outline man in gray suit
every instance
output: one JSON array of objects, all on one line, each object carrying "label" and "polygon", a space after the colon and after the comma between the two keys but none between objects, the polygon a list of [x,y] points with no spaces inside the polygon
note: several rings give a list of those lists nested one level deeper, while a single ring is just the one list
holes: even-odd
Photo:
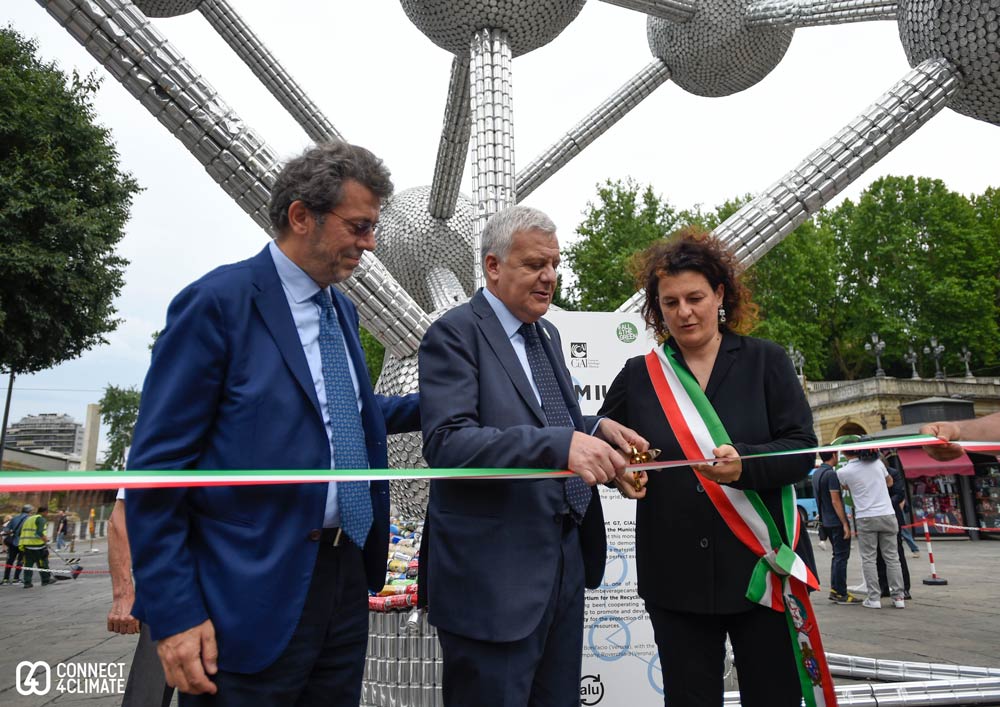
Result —
[{"label": "man in gray suit", "polygon": [[594,484],[614,481],[624,492],[634,487],[623,477],[625,455],[633,445],[643,452],[649,444],[633,431],[607,419],[582,416],[562,355],[559,332],[543,318],[555,292],[559,249],[553,222],[539,210],[516,205],[491,217],[482,236],[482,262],[487,284],[468,302],[446,313],[429,328],[420,347],[419,362],[424,456],[432,467],[569,469],[575,474],[567,479],[432,481],[421,559],[421,588],[428,602],[430,622],[437,627],[443,651],[445,705],[579,705],[585,587],[599,586],[605,566],[606,543],[600,498]]}]

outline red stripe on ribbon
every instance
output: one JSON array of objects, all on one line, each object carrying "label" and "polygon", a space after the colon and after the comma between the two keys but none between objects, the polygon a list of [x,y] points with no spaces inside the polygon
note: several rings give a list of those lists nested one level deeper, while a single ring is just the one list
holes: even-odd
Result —
[{"label": "red stripe on ribbon", "polygon": [[[646,355],[646,366],[656,395],[666,416],[671,429],[679,443],[684,454],[690,460],[701,460],[703,453],[677,403],[676,398],[665,376],[660,360],[654,350]],[[761,545],[757,537],[743,519],[719,485],[692,469],[707,494],[731,530],[738,539],[759,557],[765,554],[766,550]]]}]

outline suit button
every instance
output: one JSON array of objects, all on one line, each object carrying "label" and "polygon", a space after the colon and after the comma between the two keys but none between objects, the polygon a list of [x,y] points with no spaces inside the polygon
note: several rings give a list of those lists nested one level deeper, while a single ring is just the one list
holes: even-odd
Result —
[{"label": "suit button", "polygon": [[696,486],[696,491],[699,493],[704,493],[704,488],[702,484],[698,483]]},{"label": "suit button", "polygon": [[560,514],[556,513],[553,517],[555,523],[558,524],[562,524],[564,518],[564,514]]},{"label": "suit button", "polygon": [[702,538],[699,543],[701,548],[705,549],[709,547],[709,542],[708,538]]},{"label": "suit button", "polygon": [[317,542],[320,540],[322,534],[320,529],[313,529],[308,533],[307,537],[310,541]]}]

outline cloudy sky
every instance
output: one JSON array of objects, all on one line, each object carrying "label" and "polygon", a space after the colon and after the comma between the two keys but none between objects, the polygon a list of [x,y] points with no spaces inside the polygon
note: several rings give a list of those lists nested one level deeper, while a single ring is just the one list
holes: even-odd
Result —
[{"label": "cloudy sky", "polygon": [[[652,187],[677,207],[712,206],[734,196],[765,189],[856,116],[909,70],[894,21],[797,30],[785,58],[761,83],[735,96],[710,99],[693,96],[668,82],[525,201],[552,214],[564,242],[571,240],[598,182],[629,177]],[[140,386],[148,363],[150,333],[162,327],[169,299],[186,284],[217,265],[249,257],[264,245],[267,236],[214,183],[192,156],[34,1],[5,2],[0,21],[37,40],[40,55],[67,70],[93,71],[106,79],[95,103],[99,120],[111,128],[124,166],[145,188],[135,201],[120,252],[130,261],[125,287],[116,305],[123,323],[105,345],[57,368],[15,380],[10,420],[44,412],[67,413],[82,422],[87,403],[98,401],[105,384]],[[452,57],[429,41],[406,18],[398,0],[291,0],[281,3],[241,0],[233,5],[344,136],[384,157],[399,189],[431,183]],[[516,161],[524,166],[650,60],[642,14],[590,0],[575,21],[552,43],[513,62]],[[1000,128],[945,110],[837,198],[854,197],[879,175],[892,174],[939,177],[951,188],[967,194],[1000,185]],[[302,130],[213,31],[199,12],[155,22],[158,28],[236,111],[279,154],[290,157],[310,143]]]}]

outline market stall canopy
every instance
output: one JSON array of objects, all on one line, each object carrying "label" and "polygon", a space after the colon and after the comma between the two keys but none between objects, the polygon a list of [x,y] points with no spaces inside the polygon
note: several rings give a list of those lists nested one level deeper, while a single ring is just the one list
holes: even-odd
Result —
[{"label": "market stall canopy", "polygon": [[906,478],[911,478],[949,474],[966,475],[974,475],[973,465],[967,454],[963,452],[961,456],[956,459],[948,461],[938,461],[929,457],[921,448],[902,448],[897,451]]}]

